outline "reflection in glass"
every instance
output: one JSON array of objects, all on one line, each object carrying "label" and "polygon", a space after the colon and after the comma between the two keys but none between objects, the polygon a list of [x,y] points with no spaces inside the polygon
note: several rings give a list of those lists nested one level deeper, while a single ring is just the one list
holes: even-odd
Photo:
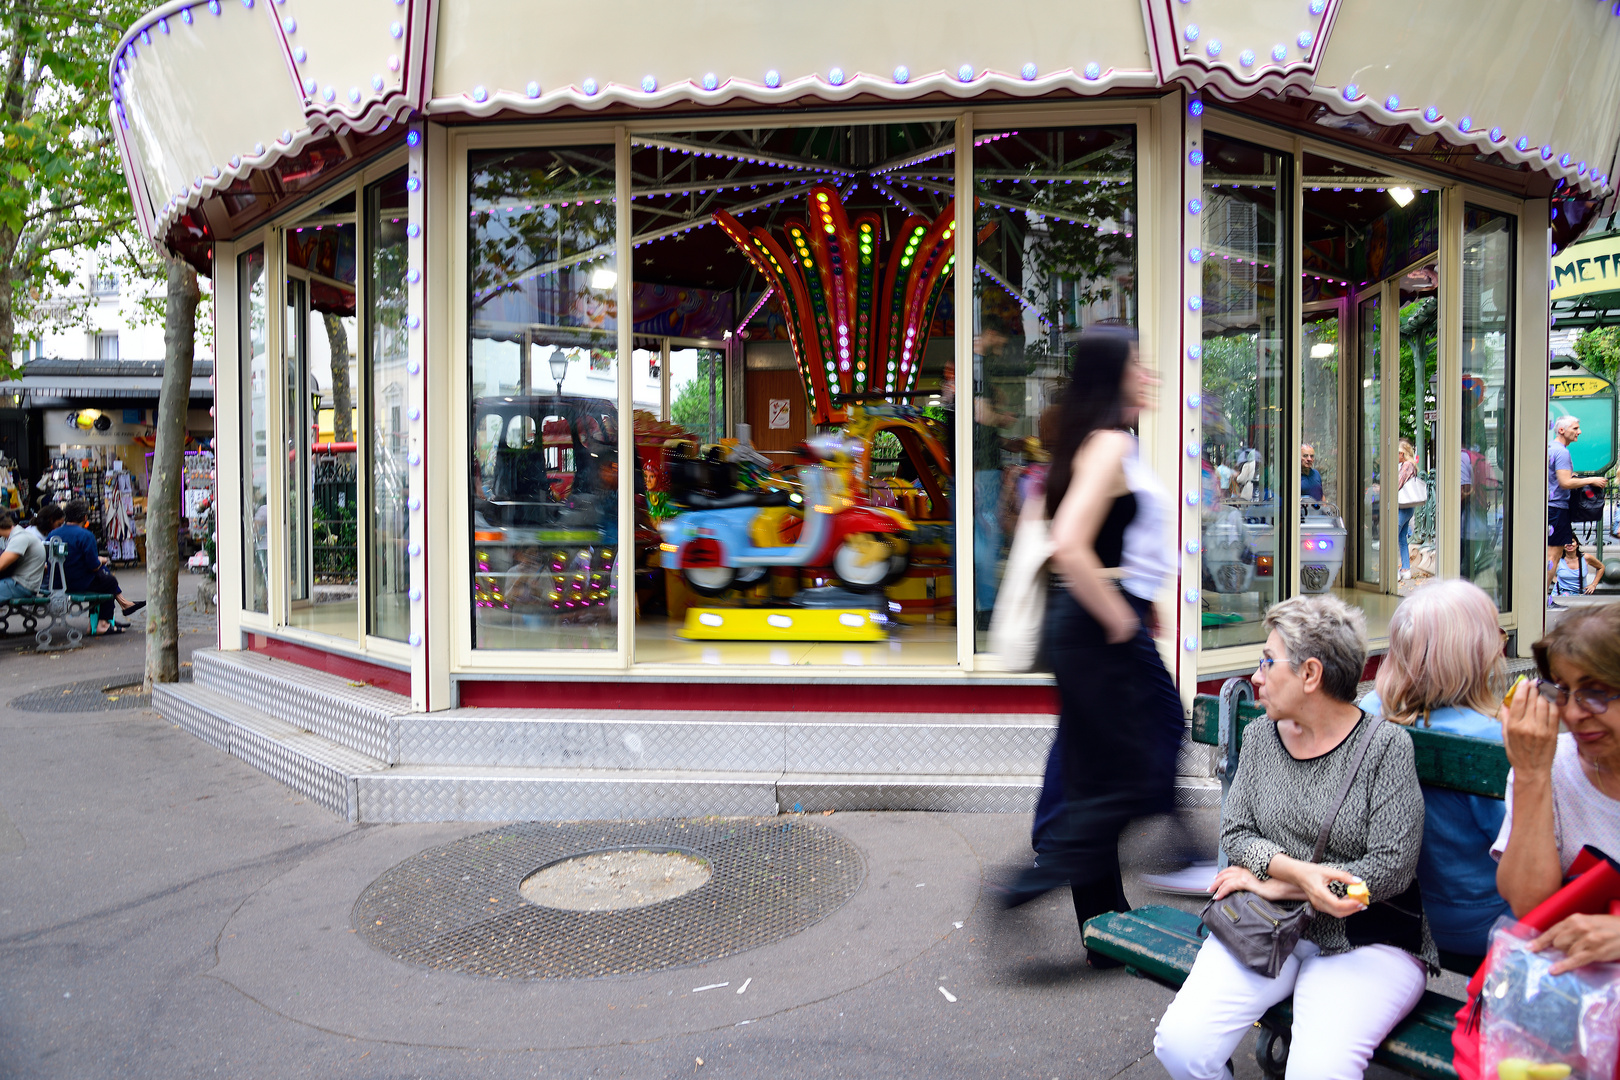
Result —
[{"label": "reflection in glass", "polygon": [[370,634],[400,642],[409,638],[410,618],[408,599],[410,572],[407,550],[409,527],[408,432],[406,367],[408,346],[406,326],[407,199],[403,170],[368,188],[365,194],[368,271],[367,367],[370,373],[367,420],[370,434],[369,478],[371,507],[370,561],[368,575]]},{"label": "reflection in glass", "polygon": [[1279,505],[1297,506],[1297,498],[1279,499],[1288,473],[1282,419],[1288,358],[1282,297],[1287,294],[1286,262],[1288,162],[1284,156],[1215,135],[1208,136],[1202,205],[1202,294],[1203,567],[1202,641],[1205,648],[1262,642],[1266,636],[1260,620],[1279,596],[1279,581],[1286,576],[1285,554],[1293,515],[1278,515]]},{"label": "reflection in glass", "polygon": [[239,359],[243,404],[244,458],[242,530],[244,579],[243,608],[253,612],[268,613],[268,555],[269,533],[268,489],[268,428],[269,396],[267,342],[268,298],[264,248],[258,247],[238,257],[239,332]]},{"label": "reflection in glass", "polygon": [[702,446],[718,442],[725,434],[725,408],[724,351],[715,349],[679,348],[671,346],[669,354],[670,421],[696,436]]},{"label": "reflection in glass", "polygon": [[617,287],[619,268],[615,250],[614,149],[610,146],[471,153],[469,160],[469,347],[474,647],[488,649],[615,649],[618,532]]},{"label": "reflection in glass", "polygon": [[[288,446],[288,624],[353,639],[359,636],[358,597],[357,387],[359,378],[356,279],[356,237],[352,196],[286,232],[285,435]],[[348,220],[330,219],[340,211]]]},{"label": "reflection in glass", "polygon": [[[1407,559],[1414,579],[1435,573],[1436,523],[1435,451],[1438,444],[1438,403],[1435,396],[1440,341],[1439,270],[1434,262],[1408,270],[1396,281],[1399,299],[1399,439],[1413,447],[1413,457],[1428,488],[1426,504],[1415,508],[1405,527]],[[1390,463],[1389,476],[1392,502],[1397,487],[1396,448],[1386,441],[1382,451]]]},{"label": "reflection in glass", "polygon": [[1462,366],[1461,575],[1483,588],[1504,611],[1509,605],[1510,529],[1507,468],[1512,442],[1511,380],[1515,218],[1468,205],[1464,211]]},{"label": "reflection in glass", "polygon": [[1133,127],[996,130],[976,133],[973,167],[977,208],[974,286],[974,369],[972,373],[975,608],[982,649],[1022,499],[1042,489],[1053,432],[1043,429],[1067,379],[1069,348],[1085,327],[1100,323],[1133,325],[1137,322],[1135,140]]},{"label": "reflection in glass", "polygon": [[1358,315],[1359,383],[1359,419],[1357,465],[1362,502],[1358,509],[1357,577],[1359,581],[1378,586],[1382,575],[1382,556],[1378,488],[1381,430],[1381,353],[1380,298],[1375,295],[1360,302]]}]

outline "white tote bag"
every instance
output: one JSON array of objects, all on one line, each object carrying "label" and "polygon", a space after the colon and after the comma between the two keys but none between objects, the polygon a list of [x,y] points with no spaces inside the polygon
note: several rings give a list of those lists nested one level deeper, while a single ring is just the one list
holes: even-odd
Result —
[{"label": "white tote bag", "polygon": [[1400,509],[1412,508],[1423,505],[1427,501],[1428,491],[1426,484],[1420,477],[1415,474],[1399,487],[1397,494],[1397,504]]},{"label": "white tote bag", "polygon": [[990,629],[990,645],[1006,671],[1025,672],[1034,670],[1038,660],[1044,623],[1049,577],[1049,564],[1054,548],[1050,535],[1050,524],[1044,515],[1044,499],[1034,497],[1026,501],[1016,528],[993,613]]}]

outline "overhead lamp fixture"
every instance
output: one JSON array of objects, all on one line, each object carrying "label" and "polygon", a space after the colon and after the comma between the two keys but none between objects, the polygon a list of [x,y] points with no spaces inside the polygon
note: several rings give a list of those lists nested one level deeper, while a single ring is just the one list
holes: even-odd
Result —
[{"label": "overhead lamp fixture", "polygon": [[606,291],[614,289],[617,283],[617,274],[615,270],[605,266],[599,266],[592,272],[590,284],[593,289]]},{"label": "overhead lamp fixture", "polygon": [[1324,359],[1329,358],[1335,355],[1337,351],[1337,344],[1329,342],[1323,342],[1312,345],[1310,352],[1310,356],[1314,359]]},{"label": "overhead lamp fixture", "polygon": [[1398,206],[1404,207],[1413,201],[1415,197],[1413,190],[1409,187],[1392,187],[1388,189],[1390,195]]}]

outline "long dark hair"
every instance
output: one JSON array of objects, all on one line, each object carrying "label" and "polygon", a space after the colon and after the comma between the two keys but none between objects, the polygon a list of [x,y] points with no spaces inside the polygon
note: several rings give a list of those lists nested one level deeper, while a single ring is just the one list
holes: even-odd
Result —
[{"label": "long dark hair", "polygon": [[1124,373],[1137,342],[1137,331],[1127,326],[1109,325],[1090,328],[1083,332],[1073,347],[1071,379],[1062,403],[1058,435],[1053,448],[1045,495],[1047,517],[1054,516],[1071,483],[1074,459],[1081,445],[1094,431],[1122,427],[1124,422],[1122,387]]}]

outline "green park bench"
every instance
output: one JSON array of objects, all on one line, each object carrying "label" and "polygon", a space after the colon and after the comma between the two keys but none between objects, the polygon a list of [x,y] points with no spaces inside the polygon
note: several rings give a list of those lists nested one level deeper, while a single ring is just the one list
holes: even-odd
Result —
[{"label": "green park bench", "polygon": [[[99,626],[98,606],[114,598],[109,594],[85,593],[69,593],[66,587],[65,566],[65,545],[59,540],[46,539],[48,561],[40,595],[0,602],[0,632],[10,633],[10,620],[17,617],[25,632],[34,633],[37,650],[42,652],[76,648],[82,643],[83,632],[69,621],[75,615],[88,615],[89,632],[94,636]],[[58,643],[55,636],[58,627],[63,631],[64,643]],[[49,616],[49,622],[42,628],[38,626],[40,617]]]},{"label": "green park bench", "polygon": [[[1124,963],[1130,972],[1178,989],[1188,976],[1204,937],[1198,915],[1165,905],[1148,905],[1127,912],[1106,914],[1089,920],[1082,931],[1085,947]],[[1424,784],[1502,799],[1509,767],[1503,746],[1497,742],[1414,728],[1410,729],[1419,777]],[[1434,1080],[1455,1080],[1451,1038],[1461,1001],[1427,990],[1419,1002],[1376,1051],[1374,1060],[1397,1071]],[[1244,730],[1265,711],[1250,701],[1237,701],[1235,693],[1228,705],[1230,732],[1223,739],[1220,698],[1204,694],[1195,699],[1191,738],[1196,742],[1216,746],[1223,752],[1216,768],[1228,775],[1235,765]],[[1291,1002],[1285,1000],[1262,1016],[1255,1054],[1262,1071],[1270,1080],[1280,1080],[1284,1073],[1292,1018]],[[1442,964],[1449,967],[1448,956],[1442,953]]]}]

